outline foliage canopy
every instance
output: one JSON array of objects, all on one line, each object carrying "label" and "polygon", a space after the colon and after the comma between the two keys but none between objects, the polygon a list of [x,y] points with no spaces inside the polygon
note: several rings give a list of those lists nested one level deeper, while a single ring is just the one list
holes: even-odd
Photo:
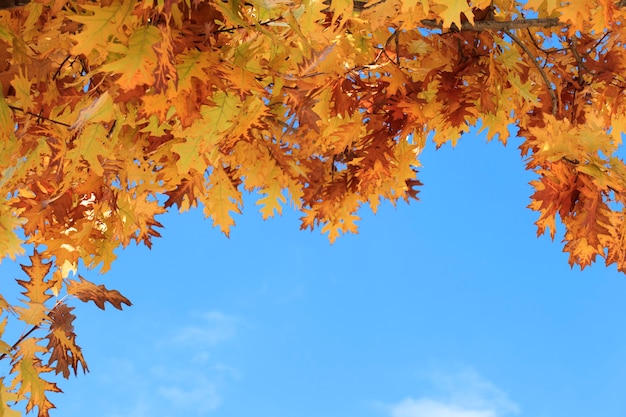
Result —
[{"label": "foliage canopy", "polygon": [[548,231],[554,239],[557,216],[564,225],[564,250],[569,253],[571,265],[588,266],[599,257],[626,273],[626,166],[617,156],[626,127],[626,27],[625,1],[605,0],[372,0],[366,3],[349,0],[38,0],[10,9],[2,0],[0,14],[0,193],[0,259],[23,254],[25,244],[34,245],[30,266],[22,266],[28,279],[17,281],[24,288],[22,304],[15,307],[0,295],[0,337],[10,316],[31,328],[13,344],[0,340],[0,358],[11,361],[11,375],[0,381],[0,415],[19,415],[11,406],[21,402],[44,417],[53,406],[46,393],[60,391],[56,384],[43,378],[46,372],[68,375],[87,368],[72,326],[74,318],[66,296],[120,308],[131,303],[118,292],[72,276],[80,264],[107,271],[115,257],[113,250],[134,241],[150,246],[161,225],[155,217],[175,205],[181,212],[198,205],[227,236],[234,223],[232,214],[242,212],[242,192],[256,191],[263,219],[280,213],[287,202],[302,212],[302,229],[319,227],[332,241],[345,232],[356,232],[357,210],[367,203],[375,212],[381,200],[416,199],[418,156],[431,136],[437,146],[454,143],[477,122],[488,138],[508,142],[511,126],[516,126],[527,168],[537,173],[530,208],[539,212],[538,235]]}]

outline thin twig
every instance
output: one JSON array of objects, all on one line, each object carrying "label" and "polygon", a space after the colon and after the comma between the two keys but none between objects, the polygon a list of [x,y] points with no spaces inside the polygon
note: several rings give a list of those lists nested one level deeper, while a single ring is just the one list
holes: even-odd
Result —
[{"label": "thin twig", "polygon": [[573,38],[570,43],[569,48],[574,56],[577,62],[578,66],[588,73],[593,75],[593,72],[588,69],[579,53],[578,53],[577,49],[577,45],[576,38]]},{"label": "thin twig", "polygon": [[[10,347],[9,352],[10,352],[14,351],[19,344],[23,341],[32,333],[40,327],[39,325],[33,325],[33,326],[29,331],[25,333]],[[0,360],[4,359],[8,354],[9,353],[4,353],[0,355]]]},{"label": "thin twig", "polygon": [[544,70],[539,64],[534,56],[527,46],[522,43],[514,34],[507,29],[504,29],[504,33],[510,37],[529,57],[532,61],[542,77],[545,83],[552,102],[552,113],[555,117],[557,114],[557,103],[558,99]]},{"label": "thin twig", "polygon": [[[245,29],[245,27],[243,26],[234,26],[230,27],[227,27],[218,29],[212,32],[215,33],[232,33],[238,30]],[[273,22],[274,23],[284,21],[284,15],[283,17],[282,15],[275,18],[269,19],[258,23],[259,26],[271,26]],[[254,27],[254,23],[251,23],[250,27]]]},{"label": "thin twig", "polygon": [[19,111],[25,114],[26,114],[37,117],[37,120],[45,120],[50,122],[53,123],[64,126],[69,128],[71,125],[55,120],[39,115],[15,106],[9,105],[8,106],[9,108],[15,111]]}]

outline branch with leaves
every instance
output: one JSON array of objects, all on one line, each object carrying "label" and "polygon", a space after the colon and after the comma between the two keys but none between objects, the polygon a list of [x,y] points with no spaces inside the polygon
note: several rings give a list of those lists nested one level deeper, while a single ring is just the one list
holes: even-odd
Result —
[{"label": "branch with leaves", "polygon": [[26,4],[0,0],[0,194],[0,259],[29,254],[32,264],[24,267],[23,296],[0,296],[0,333],[8,321],[28,329],[17,341],[8,342],[0,335],[0,360],[11,361],[11,372],[0,380],[1,415],[22,404],[42,417],[50,415],[49,393],[60,390],[47,373],[69,375],[87,367],[74,330],[71,300],[93,301],[98,307],[131,305],[120,293],[75,277],[79,270],[112,268],[116,249],[134,242],[151,246],[160,233],[159,215],[173,209],[185,211],[198,206],[227,237],[243,209],[243,193],[254,192],[263,219],[279,214],[289,204],[301,213],[301,229],[320,229],[333,242],[343,234],[358,232],[359,211],[368,205],[375,213],[381,201],[415,201],[421,184],[416,174],[421,150],[428,146],[455,145],[465,132],[479,125],[488,139],[508,143],[513,125],[527,169],[535,172],[530,208],[538,213],[537,231],[555,237],[557,221],[563,224],[563,243],[571,264],[585,268],[600,259],[626,273],[626,166],[618,156],[626,126],[626,57],[623,1],[595,0],[560,2],[493,0],[358,1],[122,0],[34,0]]}]

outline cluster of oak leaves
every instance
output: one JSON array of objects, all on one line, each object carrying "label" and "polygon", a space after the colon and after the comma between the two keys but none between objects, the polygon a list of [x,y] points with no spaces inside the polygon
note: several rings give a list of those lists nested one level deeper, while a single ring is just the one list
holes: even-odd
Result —
[{"label": "cluster of oak leaves", "polygon": [[130,304],[121,294],[72,275],[79,266],[108,270],[114,258],[113,250],[134,241],[150,245],[160,226],[155,216],[174,206],[183,211],[199,204],[226,235],[242,207],[242,192],[256,191],[262,216],[268,219],[289,203],[302,213],[302,228],[320,227],[333,242],[341,233],[356,232],[357,210],[366,203],[375,211],[381,200],[416,199],[418,156],[429,137],[438,145],[452,143],[479,121],[488,138],[507,142],[510,125],[517,126],[527,168],[537,173],[530,207],[540,213],[537,232],[554,234],[557,214],[564,227],[564,250],[570,253],[570,263],[586,267],[599,256],[626,273],[626,225],[623,208],[626,195],[626,166],[616,155],[626,128],[626,48],[626,16],[621,0],[525,0],[372,0],[366,3],[342,0],[35,0],[25,6],[0,11],[0,174],[0,258],[13,257],[32,247],[31,266],[24,266],[23,300],[14,306],[0,295],[0,336],[9,318],[28,327],[16,342],[0,341],[0,360],[11,361],[11,373],[0,379],[0,415],[20,415],[14,408],[22,404],[44,417],[53,406],[46,394],[60,389],[44,375],[52,371],[65,377],[87,367],[74,333],[68,295],[100,306]]}]

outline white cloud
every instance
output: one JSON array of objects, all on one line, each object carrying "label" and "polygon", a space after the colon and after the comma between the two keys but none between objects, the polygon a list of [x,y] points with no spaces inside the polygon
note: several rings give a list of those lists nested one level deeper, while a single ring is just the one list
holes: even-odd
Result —
[{"label": "white cloud", "polygon": [[481,376],[476,371],[466,370],[456,374],[451,374],[436,373],[432,375],[433,384],[441,394],[435,397],[408,398],[389,407],[391,417],[502,417],[520,412],[519,406],[508,398],[506,394],[492,383]]},{"label": "white cloud", "polygon": [[175,334],[171,340],[177,344],[187,345],[196,348],[204,347],[203,348],[215,346],[234,337],[235,333],[237,320],[233,317],[217,311],[212,311],[200,315],[201,323],[184,327]]},{"label": "white cloud", "polygon": [[147,398],[141,397],[142,398],[137,398],[129,409],[113,413],[108,415],[107,417],[149,417],[154,416],[154,411]]},{"label": "white cloud", "polygon": [[219,407],[221,400],[217,393],[215,383],[202,376],[197,376],[193,382],[194,384],[193,388],[186,388],[182,386],[163,386],[158,389],[158,393],[164,398],[171,403],[172,406],[179,410],[190,410],[199,413],[204,413],[215,410]]},{"label": "white cloud", "polygon": [[492,410],[473,410],[460,407],[453,404],[448,404],[430,399],[426,398],[422,398],[415,400],[409,398],[393,406],[391,410],[392,417],[497,417],[497,414]]},{"label": "white cloud", "polygon": [[116,387],[120,401],[114,404],[103,404],[99,411],[103,415],[110,417],[145,417],[149,416],[172,417],[181,415],[196,416],[209,415],[220,407],[222,403],[220,392],[224,385],[238,378],[238,370],[227,363],[220,362],[221,347],[236,336],[238,322],[236,318],[220,312],[211,311],[199,314],[193,314],[177,328],[170,327],[171,332],[155,342],[152,349],[142,348],[141,359],[133,362],[127,358],[123,360],[111,359],[112,372],[106,373],[101,378],[106,385]]}]

